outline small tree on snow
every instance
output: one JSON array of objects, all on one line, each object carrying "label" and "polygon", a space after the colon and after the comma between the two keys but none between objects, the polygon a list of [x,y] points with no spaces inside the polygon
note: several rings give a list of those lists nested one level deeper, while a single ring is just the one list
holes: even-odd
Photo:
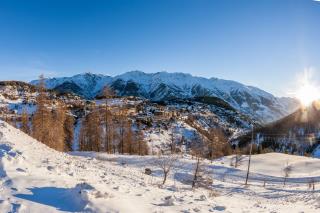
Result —
[{"label": "small tree on snow", "polygon": [[163,179],[162,184],[164,185],[166,182],[167,178],[169,174],[176,165],[176,162],[178,158],[177,155],[170,154],[168,155],[159,154],[158,157],[158,159],[156,161],[156,165],[160,167],[162,169],[163,173]]},{"label": "small tree on snow", "polygon": [[208,168],[204,165],[203,160],[204,159],[201,153],[197,153],[196,156],[196,161],[194,167],[192,184],[192,188],[199,187],[203,187],[208,189],[212,189],[211,188],[213,181],[212,176],[212,172],[213,170]]},{"label": "small tree on snow", "polygon": [[199,180],[198,180],[200,176],[201,170],[201,163],[202,159],[200,155],[196,155],[196,162],[194,170],[192,185],[192,188],[194,188]]},{"label": "small tree on snow", "polygon": [[245,156],[243,156],[240,150],[238,149],[240,148],[236,148],[235,156],[231,158],[231,161],[230,165],[233,166],[235,167],[233,168],[238,168],[243,162],[245,158]]},{"label": "small tree on snow", "polygon": [[292,166],[287,162],[284,168],[283,167],[284,179],[283,185],[286,185],[287,178],[289,177],[291,172],[292,172]]},{"label": "small tree on snow", "polygon": [[203,138],[200,136],[196,136],[192,144],[192,155],[196,157],[196,161],[194,169],[192,184],[192,188],[194,188],[200,180],[203,169],[202,161],[203,159],[203,151],[204,145]]}]

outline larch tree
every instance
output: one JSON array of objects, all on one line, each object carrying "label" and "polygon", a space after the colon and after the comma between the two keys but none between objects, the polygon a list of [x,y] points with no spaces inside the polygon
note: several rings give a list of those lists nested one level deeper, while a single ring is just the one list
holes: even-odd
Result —
[{"label": "larch tree", "polygon": [[207,143],[209,158],[211,161],[212,162],[214,158],[222,157],[223,156],[229,153],[226,153],[228,147],[227,146],[229,145],[227,140],[222,130],[218,128],[210,128],[208,132],[208,138]]},{"label": "larch tree", "polygon": [[79,150],[82,151],[86,151],[88,150],[89,138],[87,133],[88,131],[88,116],[86,115],[83,119],[82,124],[80,129],[79,138]]},{"label": "larch tree", "polygon": [[65,150],[68,151],[72,151],[72,147],[74,138],[74,124],[75,120],[73,116],[69,114],[66,117],[64,125],[65,137]]},{"label": "larch tree", "polygon": [[107,153],[111,153],[112,148],[112,144],[114,137],[114,132],[113,134],[114,129],[113,126],[114,126],[113,121],[113,117],[110,108],[107,101],[115,95],[115,93],[110,87],[106,86],[103,91],[103,96],[104,96],[106,100],[105,105],[105,116],[104,120],[105,128],[104,144],[104,148]]},{"label": "larch tree", "polygon": [[139,129],[138,129],[135,135],[135,151],[136,149],[135,153],[141,156],[144,155],[148,155],[149,149],[147,142],[144,139],[144,135],[143,130]]},{"label": "larch tree", "polygon": [[26,111],[25,109],[24,109],[21,115],[21,130],[27,134],[30,134],[29,120],[29,116]]},{"label": "larch tree", "polygon": [[106,105],[105,112],[104,121],[105,127],[104,144],[104,148],[107,153],[111,153],[112,149],[112,143],[114,136],[114,128],[113,117],[111,112],[108,106],[109,105]]},{"label": "larch tree", "polygon": [[52,117],[51,121],[50,140],[51,147],[59,151],[66,151],[66,142],[65,144],[66,138],[65,127],[66,115],[66,111],[65,107],[62,103],[58,103],[52,111]]},{"label": "larch tree", "polygon": [[117,123],[118,123],[117,127],[118,131],[118,135],[119,147],[118,146],[119,153],[124,154],[124,148],[125,138],[126,124],[126,120],[125,111],[122,109],[120,109],[117,116]]},{"label": "larch tree", "polygon": [[44,80],[44,76],[40,75],[39,79],[38,90],[38,94],[36,99],[37,109],[33,116],[32,121],[32,134],[34,138],[43,143],[49,146],[50,146],[49,136],[51,120],[51,112],[49,108],[48,107],[48,102],[49,102],[47,94],[45,88]]},{"label": "larch tree", "polygon": [[132,125],[130,120],[126,120],[125,123],[124,134],[125,136],[123,140],[124,145],[124,152],[130,154],[130,155],[134,154],[133,143],[134,137],[133,139],[134,135],[132,128]]},{"label": "larch tree", "polygon": [[102,137],[101,138],[102,133],[102,129],[101,122],[100,113],[98,110],[94,109],[88,114],[87,114],[82,124],[80,135],[80,150],[83,151],[94,151],[98,152],[101,151]]},{"label": "larch tree", "polygon": [[170,139],[170,148],[171,154],[174,154],[176,151],[176,127],[172,124],[171,128]]}]

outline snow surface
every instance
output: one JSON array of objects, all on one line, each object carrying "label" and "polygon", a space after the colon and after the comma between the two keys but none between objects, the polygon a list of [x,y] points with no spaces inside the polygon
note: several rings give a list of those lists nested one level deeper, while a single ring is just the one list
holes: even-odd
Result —
[{"label": "snow surface", "polygon": [[[212,190],[201,188],[191,190],[190,182],[196,161],[189,156],[180,156],[165,186],[160,186],[162,173],[156,163],[157,156],[141,156],[111,155],[103,153],[86,152],[60,153],[49,148],[4,122],[0,122],[0,212],[93,212],[204,212],[320,212],[320,183],[320,160],[304,157],[273,153],[252,156],[252,172],[250,173],[249,186],[243,186],[247,161],[246,155],[238,168],[231,167],[232,155],[212,162],[203,161],[203,166],[213,178]],[[292,169],[287,185],[283,187],[283,168],[288,163]],[[308,190],[308,183],[312,178],[316,182],[315,191]],[[143,174],[145,168],[150,168],[153,172],[151,176]],[[262,187],[265,180],[266,186]]]}]

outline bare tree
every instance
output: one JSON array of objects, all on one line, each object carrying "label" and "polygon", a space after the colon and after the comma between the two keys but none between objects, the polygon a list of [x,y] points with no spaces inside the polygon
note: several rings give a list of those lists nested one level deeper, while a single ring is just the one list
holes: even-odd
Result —
[{"label": "bare tree", "polygon": [[73,142],[74,138],[74,124],[75,120],[73,116],[71,115],[67,115],[65,120],[64,129],[65,133],[65,137],[66,151],[71,151],[72,149]]},{"label": "bare tree", "polygon": [[249,153],[249,157],[247,171],[245,183],[245,185],[247,185],[249,177],[251,162],[251,158],[253,143],[254,142],[253,135],[254,134],[253,131],[253,123],[252,125],[252,132],[251,130],[252,135],[251,138],[252,136],[251,140],[252,138],[250,145]]},{"label": "bare tree", "polygon": [[25,109],[24,109],[21,115],[21,130],[27,134],[30,134],[29,120],[29,116],[26,111]]},{"label": "bare tree", "polygon": [[104,117],[105,128],[104,147],[106,152],[110,153],[111,151],[111,146],[114,136],[113,130],[114,131],[113,125],[114,127],[113,120],[113,116],[111,112],[110,108],[108,104],[108,100],[116,95],[115,94],[115,93],[110,87],[106,86],[103,91],[103,95],[106,99],[105,104],[105,119]]},{"label": "bare tree", "polygon": [[176,164],[178,158],[177,155],[171,154],[166,155],[159,153],[158,158],[156,161],[156,165],[160,167],[162,169],[163,173],[163,179],[162,184],[164,185],[166,182],[167,178],[169,174],[174,168]]},{"label": "bare tree", "polygon": [[195,187],[199,177],[200,169],[201,158],[198,154],[196,157],[196,162],[194,172],[192,184],[192,188],[194,188]]},{"label": "bare tree", "polygon": [[313,177],[309,180],[308,185],[308,189],[314,191],[315,191],[315,185],[316,183],[314,178]]},{"label": "bare tree", "polygon": [[80,132],[80,150],[83,151],[97,151],[97,152],[101,151],[102,137],[101,138],[102,132],[102,128],[100,116],[100,112],[94,108],[90,113],[86,115],[84,121],[82,122],[82,126]]},{"label": "bare tree", "polygon": [[172,124],[171,128],[170,139],[170,148],[171,154],[174,154],[176,151],[176,129],[174,125]]},{"label": "bare tree", "polygon": [[130,154],[134,154],[133,143],[134,137],[133,139],[134,135],[132,128],[132,125],[130,120],[126,120],[125,123],[124,134],[125,136],[123,140],[124,146],[124,152]]},{"label": "bare tree", "polygon": [[245,156],[243,156],[241,152],[238,147],[237,147],[235,151],[235,153],[234,157],[231,158],[231,166],[235,166],[233,167],[238,168],[243,162],[245,158]]},{"label": "bare tree", "polygon": [[103,90],[103,96],[107,99],[111,98],[115,96],[115,93],[113,89],[108,86],[105,86]]},{"label": "bare tree", "polygon": [[105,121],[104,119],[105,127],[104,145],[104,147],[106,152],[111,153],[111,147],[114,136],[114,128],[113,117],[109,107],[108,107],[107,102],[106,100],[105,117]]},{"label": "bare tree", "polygon": [[290,175],[290,174],[292,171],[292,166],[287,162],[284,168],[283,169],[284,179],[283,184],[285,187],[287,180],[287,179]]},{"label": "bare tree", "polygon": [[209,155],[211,162],[212,164],[213,159],[216,158],[224,156],[226,154],[225,151],[228,145],[229,145],[227,140],[222,130],[218,128],[210,128],[208,132],[208,139],[210,140],[207,140]]},{"label": "bare tree", "polygon": [[48,99],[47,94],[45,90],[44,77],[43,75],[40,75],[39,79],[38,90],[38,94],[36,100],[37,105],[37,109],[32,119],[32,133],[33,137],[37,139],[39,141],[49,146],[50,146],[49,133],[50,129],[51,117],[51,112],[48,106]]},{"label": "bare tree", "polygon": [[126,122],[126,118],[124,109],[119,109],[119,111],[117,117],[117,126],[118,132],[117,136],[118,136],[119,145],[118,149],[121,154],[124,154],[124,146],[125,140]]},{"label": "bare tree", "polygon": [[66,142],[65,123],[67,114],[66,113],[66,109],[63,103],[61,102],[62,103],[58,103],[52,111],[52,117],[50,125],[49,135],[50,147],[55,149],[59,151],[66,151]]},{"label": "bare tree", "polygon": [[143,130],[138,129],[138,131],[137,131],[135,136],[136,146],[135,151],[136,149],[135,153],[137,153],[139,155],[147,155],[149,151],[148,149],[148,145],[146,141],[144,139],[144,135]]},{"label": "bare tree", "polygon": [[195,166],[194,168],[192,184],[192,188],[196,187],[197,184],[201,175],[202,169],[203,151],[205,146],[204,141],[202,136],[195,135],[194,139],[193,137],[192,148],[192,155],[195,156],[196,160]]}]

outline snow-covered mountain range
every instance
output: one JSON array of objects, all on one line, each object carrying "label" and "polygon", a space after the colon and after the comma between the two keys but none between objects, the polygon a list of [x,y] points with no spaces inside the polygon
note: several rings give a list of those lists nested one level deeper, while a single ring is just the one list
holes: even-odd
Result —
[{"label": "snow-covered mountain range", "polygon": [[[73,92],[86,98],[91,99],[100,94],[106,85],[114,89],[119,96],[137,96],[146,98],[155,101],[163,101],[175,99],[183,99],[197,97],[211,96],[220,98],[228,103],[236,109],[263,122],[268,122],[276,120],[293,112],[299,106],[298,101],[292,98],[278,98],[267,92],[255,87],[245,85],[235,81],[212,78],[197,77],[184,73],[170,73],[166,72],[146,73],[139,71],[132,71],[114,77],[91,73],[79,74],[71,77],[51,78],[44,80],[47,88],[57,90],[61,92]],[[34,80],[30,84],[37,84],[38,80]]]}]

